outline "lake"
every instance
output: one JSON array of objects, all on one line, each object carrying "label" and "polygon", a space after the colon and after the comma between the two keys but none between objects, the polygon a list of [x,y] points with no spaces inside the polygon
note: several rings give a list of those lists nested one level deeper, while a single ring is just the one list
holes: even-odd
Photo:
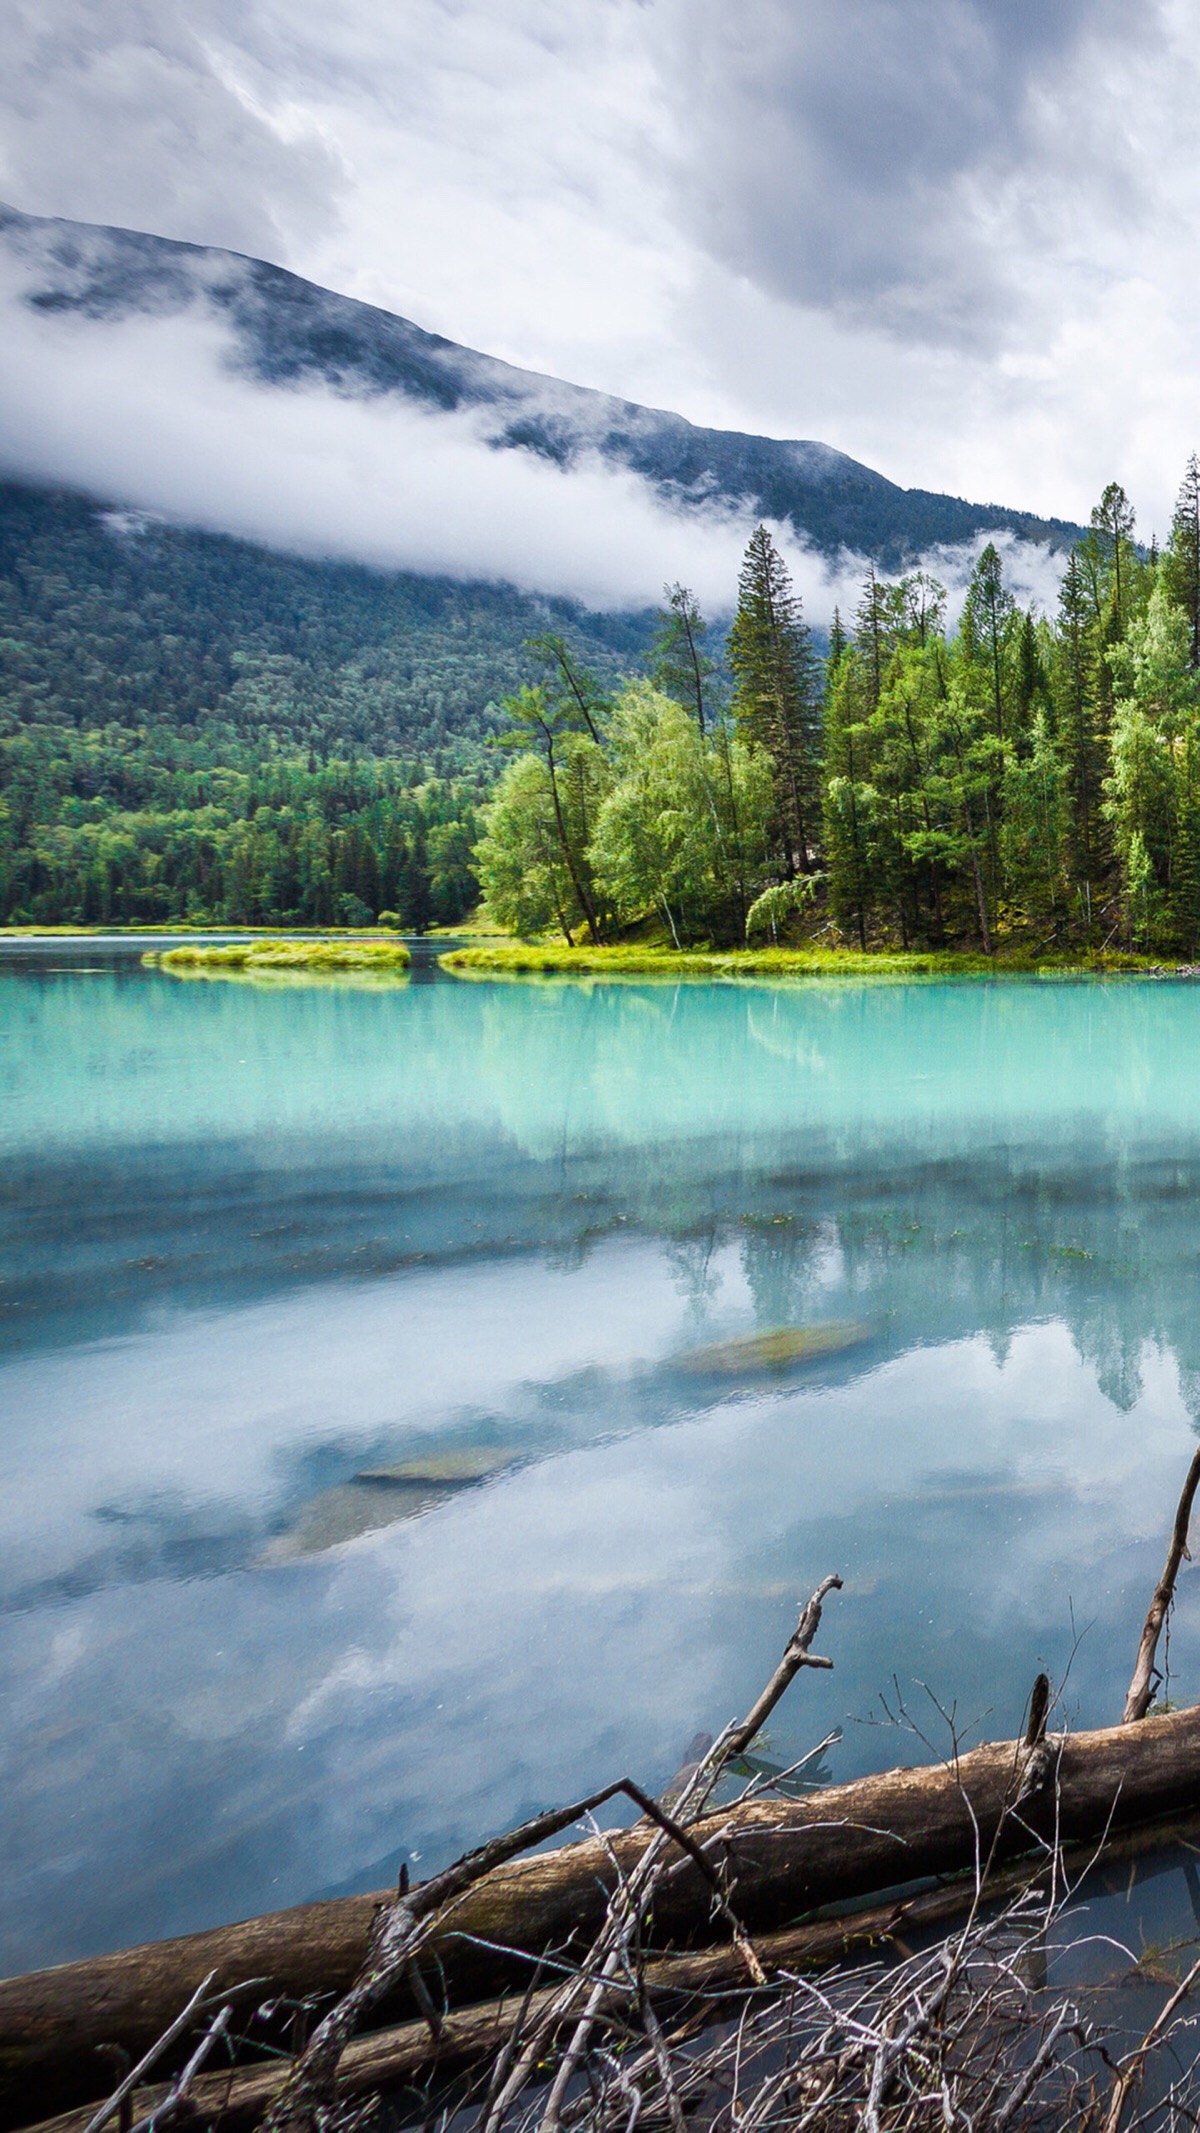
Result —
[{"label": "lake", "polygon": [[[818,1640],[835,1671],[803,1674],[773,1719],[765,1754],[788,1763],[837,1729],[820,1773],[849,1776],[1017,1727],[1036,1670],[1049,1667],[1073,1724],[1116,1720],[1200,1414],[1200,987],[1174,982],[591,984],[457,980],[420,963],[406,983],[183,980],[142,968],[136,954],[80,942],[0,955],[0,1685],[4,1702],[0,1969],[14,1970],[390,1880],[405,1859],[422,1875],[477,1838],[625,1772],[661,1787],[692,1740],[748,1707],[820,1577],[842,1572]],[[1200,1696],[1200,1579],[1184,1570],[1170,1648],[1172,1695]],[[733,1345],[786,1328],[792,1354]]]}]

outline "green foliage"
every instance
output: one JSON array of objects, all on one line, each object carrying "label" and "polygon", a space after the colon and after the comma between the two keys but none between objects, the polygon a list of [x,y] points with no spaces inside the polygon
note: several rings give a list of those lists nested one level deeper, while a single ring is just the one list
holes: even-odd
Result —
[{"label": "green foliage", "polygon": [[695,716],[700,734],[704,735],[710,721],[716,665],[704,649],[708,626],[692,591],[678,582],[664,588],[666,607],[659,611],[659,628],[653,649],[651,676],[657,689],[681,703]]},{"label": "green foliage", "polygon": [[808,871],[816,847],[820,810],[821,711],[817,664],[798,596],[767,528],[759,524],[749,541],[739,578],[737,611],[727,641],[727,656],[736,684],[732,707],[739,728],[753,744],[766,751],[774,764],[777,819],[788,872]]},{"label": "green foliage", "polygon": [[526,935],[555,925],[569,943],[577,927],[588,925],[590,912],[595,933],[595,895],[588,855],[589,830],[599,811],[608,776],[604,753],[585,736],[568,734],[540,752],[523,752],[508,764],[491,801],[483,810],[484,833],[473,855],[487,913],[506,929]]},{"label": "green foliage", "polygon": [[594,670],[598,694],[634,663],[651,635],[647,619],[589,617],[566,601],[533,601],[508,588],[464,585],[277,555],[238,541],[104,514],[84,499],[0,485],[0,923],[366,923],[388,908],[406,928],[460,922],[479,896],[472,859],[481,801],[495,778],[488,745],[502,723],[499,699],[540,674],[547,645],[559,646],[572,668]]},{"label": "green foliage", "polygon": [[769,826],[772,804],[772,766],[764,751],[721,727],[709,741],[683,705],[643,683],[628,686],[614,706],[610,731],[613,782],[596,822],[590,849],[597,879],[620,920],[635,920],[650,910],[660,913],[677,948],[700,933],[744,939],[747,908],[770,852]]},{"label": "green foliage", "polygon": [[[636,932],[673,945],[644,952],[715,955],[769,929],[787,955],[813,935],[835,951],[1044,957],[1200,953],[1200,464],[1190,460],[1163,558],[1138,551],[1129,499],[1110,483],[1067,562],[1053,619],[1017,607],[995,545],[979,554],[956,630],[947,631],[944,588],[921,572],[888,583],[871,571],[849,633],[836,617],[823,678],[788,573],[764,525],[749,539],[728,643],[731,701],[692,592],[670,585],[657,631],[517,595],[295,561],[206,536],[109,523],[81,500],[4,491],[0,512],[0,917],[20,923],[198,923],[424,927],[461,923],[482,888],[489,917],[519,934],[559,934],[567,958]],[[629,679],[645,654],[654,679]]]},{"label": "green foliage", "polygon": [[193,942],[167,951],[144,955],[142,961],[173,971],[223,973],[355,971],[386,974],[406,971],[410,963],[409,951],[402,942],[335,940],[310,941],[284,938],[256,940],[226,945]]},{"label": "green foliage", "polygon": [[818,885],[818,877],[808,876],[773,885],[761,892],[751,905],[746,916],[746,934],[748,939],[756,933],[769,930],[775,938],[779,929],[798,913],[807,909],[814,899]]},{"label": "green foliage", "polygon": [[1145,616],[1134,621],[1126,638],[1108,654],[1117,689],[1105,802],[1122,870],[1133,939],[1144,946],[1170,945],[1182,930],[1189,941],[1195,933],[1195,814],[1200,795],[1200,680],[1190,662],[1190,620],[1160,585],[1153,593]]}]

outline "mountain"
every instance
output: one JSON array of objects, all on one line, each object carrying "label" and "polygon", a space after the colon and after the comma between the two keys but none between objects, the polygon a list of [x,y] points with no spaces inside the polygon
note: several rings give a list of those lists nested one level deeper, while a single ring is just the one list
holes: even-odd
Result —
[{"label": "mountain", "polygon": [[513,589],[284,554],[244,541],[110,508],[84,496],[0,481],[0,812],[3,805],[4,737],[41,728],[139,732],[160,726],[186,735],[210,726],[241,744],[316,752],[322,760],[363,751],[455,773],[484,770],[486,742],[506,723],[498,699],[541,671],[523,649],[526,639],[548,631],[565,635],[584,664],[608,683],[639,666],[653,636],[654,616],[594,614],[567,600],[532,597]]},{"label": "mountain", "polygon": [[481,419],[488,442],[501,449],[532,453],[568,469],[592,453],[612,467],[633,472],[673,506],[724,503],[792,526],[797,535],[829,557],[846,548],[888,570],[900,570],[937,545],[963,543],[979,532],[1007,531],[1032,542],[1065,547],[1080,531],[1066,522],[894,484],[868,467],[820,442],[769,438],[696,426],[681,417],[520,369],[426,331],[410,320],[330,292],[276,266],[225,250],[162,239],[145,233],[27,215],[0,205],[0,247],[21,271],[24,303],[41,312],[75,313],[106,321],[200,313],[222,321],[230,336],[232,364],[248,378],[271,387],[319,382],[345,397],[372,400],[397,395],[431,412],[471,411]]}]

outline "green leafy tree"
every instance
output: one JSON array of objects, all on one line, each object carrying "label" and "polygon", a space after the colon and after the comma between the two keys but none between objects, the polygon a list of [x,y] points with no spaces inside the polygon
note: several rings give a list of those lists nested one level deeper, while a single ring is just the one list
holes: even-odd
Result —
[{"label": "green leafy tree", "polygon": [[596,877],[622,920],[630,922],[653,910],[663,918],[676,948],[704,930],[744,938],[746,914],[766,864],[773,797],[771,764],[762,750],[723,729],[707,742],[684,707],[647,684],[633,684],[616,699],[610,726],[613,784],[601,807],[591,848]]},{"label": "green leafy tree", "polygon": [[659,616],[660,624],[652,655],[651,676],[657,689],[681,702],[693,712],[702,738],[707,730],[707,697],[715,665],[703,648],[708,626],[693,592],[678,582],[664,587],[665,605]]},{"label": "green leafy tree", "polygon": [[543,765],[554,830],[571,888],[571,907],[580,914],[594,945],[601,941],[597,905],[589,855],[593,787],[603,784],[603,757],[592,720],[571,691],[552,701],[543,687],[526,685],[503,703],[512,723],[509,731],[501,737],[501,746],[535,752]]},{"label": "green leafy tree", "polygon": [[1160,587],[1152,594],[1146,616],[1137,619],[1110,658],[1116,691],[1109,775],[1105,782],[1105,804],[1121,865],[1131,937],[1142,943],[1170,945],[1173,920],[1185,910],[1192,891],[1179,877],[1192,871],[1193,814],[1200,794],[1200,678],[1191,667],[1189,620]]}]

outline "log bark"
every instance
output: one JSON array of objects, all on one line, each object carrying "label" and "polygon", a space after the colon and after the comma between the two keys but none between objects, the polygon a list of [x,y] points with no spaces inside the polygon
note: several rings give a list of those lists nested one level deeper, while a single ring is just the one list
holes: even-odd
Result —
[{"label": "log bark", "polygon": [[[1200,1706],[1049,1743],[1043,1776],[1022,1792],[1031,1754],[1024,1741],[985,1745],[945,1764],[890,1771],[790,1801],[762,1798],[705,1816],[690,1832],[729,1873],[731,1901],[746,1926],[767,1933],[827,1904],[970,1868],[979,1850],[1013,1856],[1056,1829],[1063,1843],[1098,1837],[1106,1829],[1200,1808]],[[239,1925],[0,1982],[0,2070],[3,2123],[12,2127],[104,2093],[105,2079],[96,2046],[113,2041],[136,2057],[164,2030],[206,1972],[215,1970],[217,1992],[251,1977],[264,1979],[263,1996],[345,1992],[362,1964],[377,1896],[310,1905]],[[602,1919],[614,1877],[607,1847],[591,1839],[498,1868],[456,1904],[435,1945],[452,2006],[528,1978],[528,1963],[478,1945],[481,1940],[526,1953],[585,1946]],[[693,1863],[683,1856],[654,1904],[654,1937],[658,1946],[712,1943],[726,1934],[711,1888]],[[654,1834],[643,1826],[610,1840],[626,1874]],[[378,2010],[383,2021],[401,2011],[398,2004]]]},{"label": "log bark", "polygon": [[[549,2007],[557,1986],[528,1994],[514,1992],[446,2015],[435,2037],[424,2019],[385,2028],[352,2041],[342,2057],[339,2079],[341,2093],[351,2100],[490,2058],[507,2042],[518,2020],[527,2028]],[[871,1952],[953,1924],[974,1908],[980,1888],[973,1873],[928,1891],[759,1937],[755,1948],[769,1983],[785,1972],[811,1971],[848,1960],[861,1960]],[[220,2120],[221,2133],[252,2133],[282,2089],[292,2063],[287,2059],[203,2076],[188,2092],[201,2117]],[[653,1959],[644,1966],[645,1987],[656,2001],[692,2001],[747,1986],[741,1948],[728,1941],[717,1948]],[[1100,1861],[1102,1875],[1151,1850],[1167,1855],[1142,1872],[1176,1870],[1171,1847],[1195,1847],[1200,1836],[1200,1816],[1146,1823],[1105,1843]],[[1028,1885],[1035,1868],[1027,1860],[990,1873],[985,1884],[987,1906],[1003,1905]],[[1059,1877],[1075,1884],[1097,1860],[1094,1846],[1080,1846],[1058,1854]],[[87,2133],[91,2104],[25,2129],[25,2133]],[[171,2085],[164,2082],[138,2090],[137,2112],[146,2116],[167,2099]]]}]

